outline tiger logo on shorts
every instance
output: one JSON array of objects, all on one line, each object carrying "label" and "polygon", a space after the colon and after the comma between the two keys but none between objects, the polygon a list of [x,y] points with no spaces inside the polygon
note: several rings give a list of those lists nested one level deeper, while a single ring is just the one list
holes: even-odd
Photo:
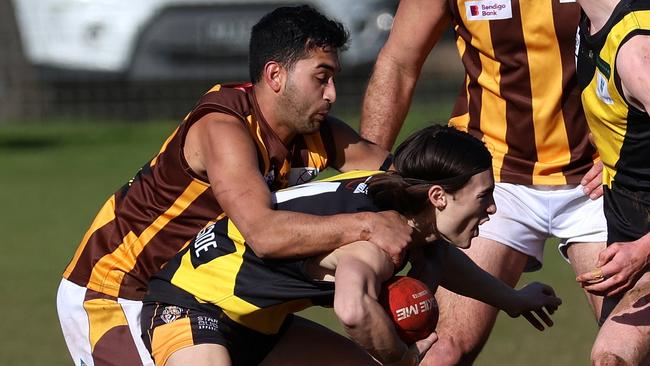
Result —
[{"label": "tiger logo on shorts", "polygon": [[182,310],[180,307],[176,306],[166,306],[163,310],[163,311],[160,317],[166,324],[170,323],[174,321],[179,318],[180,318]]}]

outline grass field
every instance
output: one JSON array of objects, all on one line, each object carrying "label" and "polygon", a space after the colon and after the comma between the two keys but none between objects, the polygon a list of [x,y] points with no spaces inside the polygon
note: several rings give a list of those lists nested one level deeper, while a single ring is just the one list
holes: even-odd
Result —
[{"label": "grass field", "polygon": [[[70,361],[59,328],[55,307],[55,295],[60,275],[90,222],[105,199],[133,175],[142,164],[153,156],[166,136],[174,129],[174,122],[164,122],[133,124],[119,123],[85,123],[47,121],[47,123],[0,124],[0,201],[5,209],[0,225],[2,235],[0,265],[2,306],[0,316],[0,365],[69,365]],[[511,319],[502,313],[492,337],[478,361],[477,365],[587,365],[590,346],[597,330],[585,299],[575,283],[570,267],[560,258],[554,245],[548,245],[545,268],[533,275],[526,275],[522,281],[541,280],[554,286],[565,302],[555,317],[556,326],[545,333],[537,332],[522,319]],[[413,111],[403,133],[412,131],[426,120],[444,120],[448,112],[446,106]],[[304,314],[340,330],[330,310],[313,308]]]}]

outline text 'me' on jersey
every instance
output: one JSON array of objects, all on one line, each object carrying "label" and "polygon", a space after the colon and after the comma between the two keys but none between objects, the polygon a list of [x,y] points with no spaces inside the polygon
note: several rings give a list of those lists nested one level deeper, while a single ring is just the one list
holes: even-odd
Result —
[{"label": "text 'me' on jersey", "polygon": [[480,1],[448,0],[452,14],[458,51],[466,71],[465,81],[452,113],[450,124],[483,140],[493,156],[493,169],[496,181],[516,184],[553,185],[578,184],[585,173],[592,167],[597,155],[587,138],[588,129],[580,103],[580,92],[576,80],[574,55],[576,32],[580,17],[580,8],[574,0],[500,0]]},{"label": "text 'me' on jersey", "polygon": [[179,126],[165,142],[156,156],[139,170],[133,179],[112,195],[100,210],[84,237],[63,276],[76,284],[110,296],[141,300],[146,292],[149,278],[190,241],[208,222],[216,220],[223,212],[215,198],[206,177],[199,176],[190,169],[183,155],[183,146],[190,126],[208,113],[218,112],[237,117],[249,132],[256,145],[260,171],[272,191],[283,188],[290,184],[310,180],[331,161],[335,161],[331,131],[328,122],[323,123],[319,132],[295,137],[290,146],[285,146],[262,117],[252,84],[216,85],[203,96]]}]

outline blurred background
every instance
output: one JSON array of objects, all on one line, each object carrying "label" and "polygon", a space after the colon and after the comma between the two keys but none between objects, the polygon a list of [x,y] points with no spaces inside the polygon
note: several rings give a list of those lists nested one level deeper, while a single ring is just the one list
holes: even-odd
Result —
[{"label": "blurred background", "polygon": [[[0,0],[0,202],[4,210],[0,222],[0,265],[2,308],[0,326],[0,365],[66,365],[71,363],[56,318],[55,295],[60,275],[101,204],[159,150],[161,144],[204,92],[216,83],[247,80],[247,45],[250,27],[264,14],[281,5],[309,3],[325,14],[344,23],[351,33],[350,47],[342,56],[343,71],[336,81],[337,101],[332,112],[357,128],[362,97],[373,63],[391,28],[398,0],[313,0],[309,1],[243,0]],[[502,314],[490,341],[476,363],[480,365],[588,365],[590,346],[596,331],[595,321],[567,263],[560,258],[554,241],[549,241],[543,271],[524,276],[522,283],[538,280],[552,284],[565,302],[555,317],[557,325],[545,333],[538,333],[522,319],[511,319]],[[411,132],[432,122],[445,123],[464,76],[450,30],[429,56],[415,94],[413,105],[398,142]],[[303,314],[341,331],[330,309],[311,309]]]}]

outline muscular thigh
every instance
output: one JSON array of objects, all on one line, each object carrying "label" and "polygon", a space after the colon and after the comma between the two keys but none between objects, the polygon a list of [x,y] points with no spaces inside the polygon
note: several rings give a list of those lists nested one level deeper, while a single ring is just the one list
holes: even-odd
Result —
[{"label": "muscular thigh", "polygon": [[[606,246],[605,242],[600,243],[574,243],[569,246],[567,250],[567,254],[572,267],[576,275],[593,270],[597,261],[598,255]],[[598,296],[584,291],[594,313],[596,320],[600,318],[600,314],[603,300],[602,296]]]},{"label": "muscular thigh", "polygon": [[626,293],[611,314],[604,323],[598,334],[591,356],[614,355],[624,360],[631,365],[650,365],[650,272],[646,272],[633,288]]},{"label": "muscular thigh", "polygon": [[349,339],[309,320],[295,316],[292,323],[273,349],[260,365],[266,366],[307,365],[314,366],[321,365],[325,366],[362,365],[379,365],[366,352]]}]

